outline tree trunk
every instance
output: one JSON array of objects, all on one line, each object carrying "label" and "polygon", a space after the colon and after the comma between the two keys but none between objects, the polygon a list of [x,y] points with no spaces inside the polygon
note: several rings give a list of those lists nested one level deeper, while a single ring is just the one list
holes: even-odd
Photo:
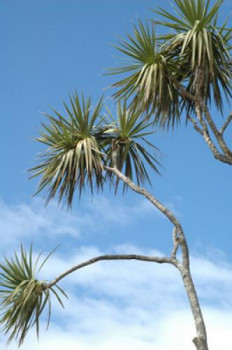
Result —
[{"label": "tree trunk", "polygon": [[[193,340],[193,342],[197,350],[208,350],[206,329],[198,298],[194,284],[191,276],[189,258],[189,254],[188,247],[184,233],[181,225],[178,220],[172,212],[168,209],[156,198],[145,189],[140,187],[133,183],[131,179],[127,177],[116,168],[105,166],[105,170],[115,174],[116,176],[126,184],[134,191],[143,196],[147,198],[158,210],[163,213],[174,226],[175,229],[174,234],[174,248],[172,256],[176,263],[174,264],[180,272],[188,298],[193,316],[197,335]],[[176,253],[179,246],[181,248],[182,262],[178,261],[176,258]]]},{"label": "tree trunk", "polygon": [[197,336],[193,339],[193,342],[197,350],[208,350],[207,337],[205,325],[198,298],[194,284],[191,275],[190,269],[182,266],[181,266],[177,269],[179,269],[184,285],[192,312],[194,319]]}]

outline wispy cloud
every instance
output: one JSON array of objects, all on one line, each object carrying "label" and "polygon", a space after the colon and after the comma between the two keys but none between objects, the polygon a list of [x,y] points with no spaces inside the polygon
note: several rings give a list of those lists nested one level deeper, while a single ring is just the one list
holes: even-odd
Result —
[{"label": "wispy cloud", "polygon": [[[69,298],[65,303],[65,311],[56,302],[53,306],[53,321],[48,333],[42,332],[40,343],[37,345],[35,338],[32,334],[23,346],[21,350],[29,350],[33,344],[33,349],[46,350],[50,347],[59,350],[64,348],[84,350],[128,349],[165,350],[188,350],[195,349],[191,341],[195,334],[194,324],[182,283],[177,272],[169,266],[137,262],[114,261],[110,262],[101,262],[78,271],[62,282],[62,287],[68,292]],[[196,280],[196,285],[201,299],[209,336],[210,350],[228,350],[232,344],[231,337],[232,333],[231,326],[232,319],[231,302],[231,294],[232,282],[230,273],[232,266],[228,263],[226,267],[207,258],[199,257],[192,257],[192,270]],[[79,262],[104,253],[96,247],[82,247],[70,256],[62,257],[57,254],[52,258],[42,274],[42,278],[52,279],[57,275]],[[160,252],[151,250],[141,250],[138,246],[116,246],[111,252],[128,251],[151,255],[161,254]],[[212,297],[211,290],[218,290],[216,304]],[[220,344],[218,339],[223,339],[223,344]],[[203,267],[205,272],[200,275]]]},{"label": "wispy cloud", "polygon": [[46,207],[41,199],[32,199],[30,203],[23,203],[16,205],[9,205],[0,200],[0,231],[2,234],[2,246],[10,245],[16,240],[21,240],[25,238],[43,237],[45,236],[51,238],[56,236],[65,237],[79,237],[88,230],[100,232],[107,228],[117,225],[121,227],[133,222],[145,215],[149,218],[149,215],[160,217],[158,213],[150,203],[142,199],[132,203],[120,202],[108,199],[103,196],[99,196],[94,199],[85,199],[79,207],[71,212],[61,208],[57,204],[51,203]]},{"label": "wispy cloud", "polygon": [[46,208],[40,199],[33,199],[30,204],[26,204],[22,203],[17,205],[8,205],[2,201],[0,203],[0,229],[3,239],[2,244],[7,244],[17,239],[21,239],[24,237],[32,237],[38,235],[60,235],[77,236],[79,232],[78,228],[80,219],[79,217],[65,211],[60,210],[56,205],[52,204]]},{"label": "wispy cloud", "polygon": [[[70,297],[65,303],[65,311],[54,302],[52,323],[48,332],[43,331],[46,327],[42,325],[41,339],[38,344],[33,330],[21,349],[26,350],[60,350],[66,348],[70,350],[115,350],[120,348],[130,350],[188,350],[195,349],[191,341],[195,334],[194,325],[184,289],[178,273],[172,266],[130,261],[107,261],[92,265],[71,275],[60,283]],[[111,203],[104,197],[100,197],[96,200],[87,200],[79,211],[72,213],[59,210],[55,204],[44,208],[39,199],[30,203],[13,206],[0,202],[0,229],[3,233],[1,244],[10,250],[12,242],[39,235],[44,239],[48,234],[55,243],[58,237],[80,237],[86,228],[95,231],[115,225],[127,225],[132,220],[140,219],[140,215],[148,217],[153,214],[153,207],[142,200],[128,205],[115,202]],[[232,300],[231,294],[232,284],[232,266],[222,255],[216,259],[208,254],[206,257],[196,255],[192,257],[192,271],[203,307],[209,334],[210,350],[227,350],[231,348]],[[73,266],[92,257],[106,253],[106,251],[95,246],[81,246],[71,251],[57,251],[49,260],[41,274],[42,279],[52,280],[58,275]],[[163,253],[152,249],[145,249],[130,243],[111,247],[107,253],[134,253],[152,255],[159,255]],[[0,339],[0,348],[5,349],[5,338]],[[11,344],[7,350],[15,350],[16,344]],[[223,339],[223,344],[219,344],[218,339]],[[41,247],[36,246],[36,251]]]},{"label": "wispy cloud", "polygon": [[[180,279],[175,271],[167,266],[161,266],[156,264],[118,261],[116,262],[101,262],[79,271],[62,283],[69,295],[69,299],[65,303],[65,310],[61,309],[57,303],[53,304],[53,316],[51,326],[47,333],[42,330],[40,342],[38,344],[32,331],[21,350],[47,350],[53,348],[60,350],[66,348],[84,350],[132,349],[159,350],[194,350],[191,340],[195,334],[194,326],[189,306]],[[215,262],[203,257],[192,257],[192,268],[199,294],[201,298],[209,336],[210,350],[229,350],[232,344],[232,332],[231,328],[232,316],[231,307],[224,308],[221,302],[214,304],[211,295],[202,297],[203,286],[208,286],[207,291],[219,289],[218,297],[229,305],[231,297],[232,282],[230,276],[231,266],[221,267],[219,262]],[[51,258],[50,262],[42,273],[43,277],[50,279],[71,266],[90,257],[104,253],[95,247],[82,247],[71,256],[62,257],[58,255]],[[159,252],[150,250],[142,251],[138,247],[130,246],[132,250],[146,254],[159,254]],[[127,250],[128,246],[115,247],[114,251]],[[202,266],[207,267],[201,277]],[[16,348],[13,343],[8,349],[12,350]],[[44,324],[41,329],[46,329]]]},{"label": "wispy cloud", "polygon": [[[99,262],[84,269],[79,270],[68,277],[66,281],[72,290],[79,286],[85,288],[92,293],[97,293],[111,298],[125,298],[129,297],[127,303],[134,303],[135,301],[148,307],[148,309],[150,304],[158,303],[162,309],[167,306],[173,308],[167,302],[165,295],[172,295],[175,300],[174,308],[178,305],[182,308],[186,303],[186,298],[182,283],[178,272],[173,266],[134,261],[107,261],[103,262]],[[232,289],[232,267],[229,263],[225,266],[222,261],[214,261],[201,256],[193,257],[192,255],[191,260],[192,273],[201,298],[206,305],[220,306],[221,309],[226,305],[232,307],[231,287]],[[101,251],[95,247],[80,247],[70,258],[62,257],[57,254],[51,258],[50,268],[48,265],[45,272],[46,279],[51,280],[59,274],[83,261],[99,255],[105,254],[105,251]],[[123,245],[114,247],[110,253],[134,253],[152,256],[159,256],[163,254],[155,250],[144,250],[132,245]]]}]

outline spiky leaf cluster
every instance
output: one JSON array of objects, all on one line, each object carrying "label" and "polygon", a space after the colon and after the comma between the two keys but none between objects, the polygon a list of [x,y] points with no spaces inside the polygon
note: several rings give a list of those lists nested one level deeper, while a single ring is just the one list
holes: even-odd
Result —
[{"label": "spiky leaf cluster", "polygon": [[[28,254],[21,245],[21,250],[19,254],[15,254],[13,258],[9,259],[5,258],[4,260],[0,265],[0,304],[1,310],[0,323],[5,334],[9,335],[8,342],[11,342],[14,338],[21,346],[30,328],[35,325],[36,327],[37,336],[39,336],[39,324],[41,315],[44,309],[48,308],[48,313],[47,326],[49,325],[51,312],[51,293],[55,296],[61,305],[63,306],[62,301],[55,288],[45,289],[46,283],[47,282],[38,280],[36,276],[43,266],[51,254],[38,266],[39,256],[33,264],[32,251],[32,247]],[[65,295],[64,291],[60,287],[56,286],[56,287],[61,293]]]},{"label": "spiky leaf cluster", "polygon": [[172,123],[174,119],[179,117],[179,96],[175,85],[168,72],[171,70],[179,81],[179,73],[178,68],[172,53],[171,54],[166,50],[162,50],[157,40],[153,26],[143,25],[140,21],[138,27],[134,26],[133,35],[128,34],[127,39],[122,39],[116,47],[119,51],[126,55],[129,59],[127,65],[117,68],[110,69],[110,74],[126,74],[126,77],[112,85],[118,89],[114,96],[117,98],[129,98],[132,96],[134,106],[147,115],[154,114],[156,119],[170,116],[170,122]]},{"label": "spiky leaf cluster", "polygon": [[[180,69],[185,72],[184,81],[188,91],[196,96],[198,95],[207,103],[213,101],[218,109],[222,111],[223,101],[222,92],[227,98],[231,96],[231,82],[232,72],[230,52],[232,32],[231,28],[227,28],[227,20],[221,26],[218,19],[219,9],[224,0],[217,0],[210,8],[211,0],[174,0],[175,5],[173,9],[174,14],[165,10],[161,9],[154,11],[164,19],[160,21],[155,22],[173,30],[172,34],[165,35],[161,38],[164,40],[164,47],[170,50],[175,50],[179,58]],[[186,105],[192,108],[192,104],[188,102]]]},{"label": "spiky leaf cluster", "polygon": [[[127,108],[126,100],[124,103],[117,103],[117,119],[115,120],[109,109],[108,112],[111,122],[111,127],[106,129],[104,135],[104,145],[108,160],[108,164],[112,167],[115,166],[129,178],[136,181],[138,185],[148,182],[150,184],[150,179],[146,167],[147,163],[156,173],[160,173],[158,167],[159,163],[156,156],[160,150],[148,141],[147,137],[155,132],[153,131],[148,131],[152,124],[141,118],[139,109]],[[115,190],[117,191],[119,181],[117,178]],[[150,148],[153,152],[149,152],[146,148]],[[124,183],[123,187],[125,191],[126,186]],[[107,175],[111,177],[112,173]]]},{"label": "spiky leaf cluster", "polygon": [[102,163],[103,155],[99,146],[96,136],[97,131],[101,123],[99,116],[102,108],[102,101],[101,99],[93,110],[91,107],[91,98],[85,100],[83,96],[81,101],[76,93],[70,100],[70,107],[64,102],[65,113],[65,117],[53,109],[54,115],[46,115],[49,121],[48,125],[42,124],[43,128],[40,137],[35,139],[49,147],[40,156],[41,161],[39,165],[30,170],[35,174],[31,177],[42,175],[38,190],[39,192],[46,188],[48,193],[47,201],[51,200],[57,193],[60,202],[65,197],[69,206],[71,205],[76,188],[80,195],[82,190],[86,185],[91,187],[92,192],[94,184],[98,188],[102,188],[103,179],[102,172],[103,168]]},{"label": "spiky leaf cluster", "polygon": [[[128,176],[136,179],[138,184],[149,181],[149,177],[145,166],[146,162],[154,171],[158,172],[158,162],[155,156],[157,149],[145,138],[152,133],[150,130],[150,124],[140,118],[140,112],[136,109],[132,108],[128,108],[126,102],[122,104],[118,102],[117,115],[115,119],[112,114],[107,108],[107,114],[102,117],[102,101],[100,100],[95,108],[91,107],[91,100],[82,98],[82,104],[77,94],[70,98],[70,107],[64,102],[65,112],[64,116],[54,110],[54,116],[47,115],[49,124],[43,124],[43,129],[40,136],[37,140],[48,147],[40,156],[40,164],[32,169],[32,177],[41,176],[40,182],[37,193],[41,191],[46,190],[48,201],[57,195],[60,201],[63,199],[68,206],[71,206],[76,189],[81,194],[86,185],[89,185],[92,191],[95,188],[100,190],[109,178],[104,172],[104,166],[116,166]],[[113,147],[117,160],[116,164],[112,163],[113,151]],[[155,153],[148,152],[145,146],[152,148]]]},{"label": "spiky leaf cluster", "polygon": [[170,29],[172,33],[156,36],[153,29],[140,23],[134,29],[134,36],[128,35],[126,39],[122,39],[117,49],[132,60],[128,65],[111,70],[113,74],[126,74],[126,77],[113,84],[118,89],[114,96],[118,98],[122,96],[131,96],[133,104],[139,104],[143,111],[151,111],[154,115],[154,121],[165,126],[177,124],[180,118],[180,114],[184,109],[187,113],[195,111],[192,101],[183,99],[178,92],[176,81],[182,84],[188,92],[202,99],[207,104],[214,103],[221,112],[223,105],[223,95],[227,98],[231,97],[231,79],[232,75],[231,52],[232,29],[227,26],[227,21],[220,25],[218,17],[220,7],[223,1],[219,0],[212,5],[210,0],[174,0],[173,10],[169,12],[161,8],[153,12],[160,16],[161,20],[154,20],[155,25],[162,25],[165,29]]}]

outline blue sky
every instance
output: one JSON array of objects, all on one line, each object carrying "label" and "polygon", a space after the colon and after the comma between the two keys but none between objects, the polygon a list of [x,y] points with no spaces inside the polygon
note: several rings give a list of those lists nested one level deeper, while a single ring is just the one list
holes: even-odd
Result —
[{"label": "blue sky", "polygon": [[[1,170],[0,209],[1,255],[8,254],[18,248],[19,242],[33,243],[36,251],[48,251],[60,244],[59,249],[45,272],[46,278],[51,279],[76,262],[103,252],[138,251],[143,253],[156,251],[168,253],[171,248],[171,228],[164,218],[143,199],[130,192],[116,197],[108,191],[92,197],[86,192],[80,202],[76,201],[71,213],[53,203],[45,208],[42,198],[32,198],[37,184],[36,180],[29,181],[27,169],[35,165],[35,156],[42,148],[34,140],[40,129],[40,124],[44,119],[42,112],[49,112],[51,106],[62,112],[62,102],[75,90],[92,96],[95,103],[104,92],[106,102],[112,104],[110,98],[112,91],[109,87],[115,78],[103,75],[105,68],[117,66],[120,62],[120,54],[113,48],[118,36],[125,37],[139,17],[143,20],[155,16],[149,9],[161,5],[169,9],[169,1],[131,0],[118,1],[104,0],[14,0],[4,1],[0,2],[1,79],[0,84],[1,108]],[[43,333],[38,345],[33,333],[22,349],[27,350],[33,341],[33,349],[45,350],[52,347],[60,347],[101,350],[119,348],[138,349],[191,350],[193,346],[190,341],[194,334],[191,317],[178,276],[167,268],[122,262],[95,266],[69,279],[66,285],[70,296],[65,312],[56,306],[50,331]],[[217,349],[217,341],[214,335],[216,328],[226,341],[225,350],[231,346],[231,329],[228,325],[232,320],[230,291],[232,286],[231,231],[231,168],[214,160],[198,134],[183,124],[178,130],[167,132],[158,129],[152,141],[161,149],[162,176],[152,175],[153,187],[149,189],[165,204],[174,211],[183,224],[193,258],[193,270],[208,323],[212,350]],[[177,323],[186,325],[186,337],[184,344],[175,334]],[[230,11],[230,0],[225,0],[222,9],[222,15]],[[217,121],[221,121],[217,112],[213,111]],[[225,116],[229,113],[229,106],[225,106]],[[232,134],[228,128],[228,137]]]}]

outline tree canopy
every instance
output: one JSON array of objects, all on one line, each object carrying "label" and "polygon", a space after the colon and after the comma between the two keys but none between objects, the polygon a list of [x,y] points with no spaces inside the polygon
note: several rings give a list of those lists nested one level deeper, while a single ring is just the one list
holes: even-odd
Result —
[{"label": "tree canopy", "polygon": [[[9,341],[16,337],[21,345],[30,327],[35,324],[39,334],[39,318],[47,304],[49,309],[48,324],[50,317],[50,298],[52,293],[63,306],[58,292],[65,294],[57,285],[57,281],[78,269],[101,260],[131,259],[171,264],[179,270],[188,296],[196,326],[197,336],[194,340],[197,350],[208,350],[206,331],[197,295],[190,271],[188,247],[182,226],[174,214],[145,189],[140,187],[146,182],[151,184],[148,168],[159,174],[159,150],[151,141],[154,126],[169,127],[176,127],[183,118],[192,124],[194,128],[203,138],[216,159],[232,166],[232,151],[224,139],[224,133],[232,119],[230,114],[219,129],[210,112],[212,103],[222,114],[224,102],[231,97],[231,78],[232,72],[231,49],[232,30],[227,25],[227,21],[220,23],[219,10],[223,0],[218,0],[212,6],[210,0],[174,0],[174,6],[171,13],[161,8],[153,12],[160,17],[144,24],[140,21],[134,26],[133,33],[120,40],[116,48],[129,59],[127,64],[117,68],[110,69],[110,74],[124,76],[114,83],[117,115],[103,105],[103,98],[93,107],[91,98],[80,97],[77,93],[70,97],[68,103],[64,102],[64,115],[53,109],[51,114],[46,115],[47,122],[42,124],[42,131],[36,140],[47,147],[39,156],[39,164],[30,170],[32,177],[40,176],[40,181],[36,194],[43,192],[48,202],[54,198],[71,208],[76,191],[80,196],[87,186],[91,191],[104,189],[105,184],[111,184],[117,193],[119,181],[123,181],[123,190],[130,188],[150,201],[173,224],[173,249],[169,257],[146,257],[133,254],[96,257],[69,270],[50,283],[38,280],[36,276],[37,261],[33,265],[32,258],[32,249],[28,255],[22,246],[20,257],[16,254],[11,260],[7,259],[1,264],[0,284],[2,288],[0,292],[2,311],[0,322],[4,325],[5,332],[10,334]],[[158,25],[165,28],[163,35],[156,35],[156,29]],[[181,252],[181,258],[176,257],[179,248]],[[39,269],[45,264],[46,258]]]}]

